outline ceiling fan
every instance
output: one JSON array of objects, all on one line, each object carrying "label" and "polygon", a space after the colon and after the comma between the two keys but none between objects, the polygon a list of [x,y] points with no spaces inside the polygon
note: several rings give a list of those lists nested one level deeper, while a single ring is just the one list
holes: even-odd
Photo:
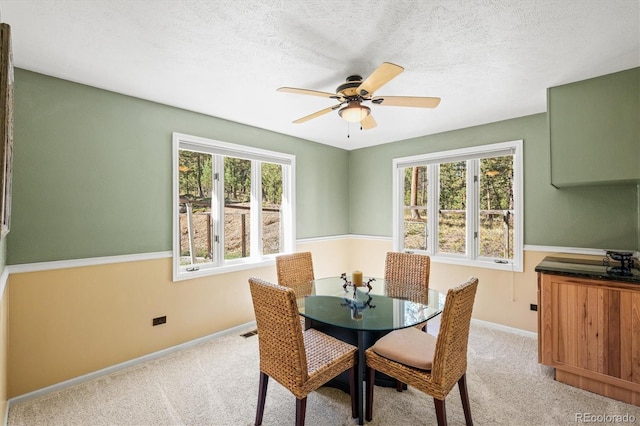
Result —
[{"label": "ceiling fan", "polygon": [[293,121],[297,124],[305,122],[323,115],[337,109],[340,117],[349,122],[360,122],[361,128],[366,130],[374,128],[377,124],[371,113],[371,109],[362,103],[370,102],[374,105],[431,108],[436,108],[440,102],[440,98],[434,97],[390,96],[379,96],[373,97],[374,92],[401,73],[405,68],[392,63],[385,62],[364,80],[358,75],[352,75],[346,78],[346,82],[338,86],[335,93],[288,87],[280,87],[276,91],[324,97],[339,100],[338,104],[321,110]]}]

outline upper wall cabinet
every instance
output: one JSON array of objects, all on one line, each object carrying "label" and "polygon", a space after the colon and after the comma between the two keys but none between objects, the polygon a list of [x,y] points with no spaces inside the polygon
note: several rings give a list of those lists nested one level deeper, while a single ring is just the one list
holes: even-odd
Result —
[{"label": "upper wall cabinet", "polygon": [[551,182],[555,187],[623,183],[640,183],[640,67],[570,84],[549,88],[547,92],[551,159]]}]

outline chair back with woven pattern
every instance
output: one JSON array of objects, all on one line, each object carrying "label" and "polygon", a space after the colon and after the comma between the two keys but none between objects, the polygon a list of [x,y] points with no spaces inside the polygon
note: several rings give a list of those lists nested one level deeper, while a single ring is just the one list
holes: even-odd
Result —
[{"label": "chair back with woven pattern", "polygon": [[467,349],[472,311],[478,284],[478,278],[470,277],[466,282],[454,288],[448,290],[444,308],[441,318],[440,330],[438,335],[432,367],[432,373],[433,381],[439,384],[445,391],[445,395],[454,386],[467,369]]},{"label": "chair back with woven pattern", "polygon": [[312,256],[311,252],[302,252],[285,255],[276,256],[276,267],[278,284],[282,286],[288,286],[314,280],[315,279],[313,269]]},{"label": "chair back with woven pattern", "polygon": [[292,289],[251,277],[249,281],[258,331],[260,362],[260,370],[289,389],[301,386],[308,378],[307,360],[295,294]]},{"label": "chair back with woven pattern", "polygon": [[430,262],[430,257],[425,255],[397,252],[388,252],[386,255],[384,279],[386,283],[386,292],[388,296],[402,298],[421,303],[427,303],[427,292],[425,291],[429,286]]}]

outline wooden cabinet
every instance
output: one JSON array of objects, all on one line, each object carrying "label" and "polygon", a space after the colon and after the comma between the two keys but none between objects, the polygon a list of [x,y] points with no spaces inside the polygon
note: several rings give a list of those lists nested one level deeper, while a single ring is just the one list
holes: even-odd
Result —
[{"label": "wooden cabinet", "polygon": [[539,362],[554,367],[556,380],[615,399],[640,406],[640,284],[582,278],[542,273],[538,274],[539,319],[538,330]]}]

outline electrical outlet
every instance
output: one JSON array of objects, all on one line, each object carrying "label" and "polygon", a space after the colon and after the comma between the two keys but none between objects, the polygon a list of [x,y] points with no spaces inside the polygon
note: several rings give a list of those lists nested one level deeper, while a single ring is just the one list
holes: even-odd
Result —
[{"label": "electrical outlet", "polygon": [[166,316],[163,316],[159,317],[153,318],[152,323],[153,326],[164,324],[167,322],[167,318]]},{"label": "electrical outlet", "polygon": [[530,304],[530,310],[533,311],[537,311],[538,309],[538,305],[536,304]]}]

